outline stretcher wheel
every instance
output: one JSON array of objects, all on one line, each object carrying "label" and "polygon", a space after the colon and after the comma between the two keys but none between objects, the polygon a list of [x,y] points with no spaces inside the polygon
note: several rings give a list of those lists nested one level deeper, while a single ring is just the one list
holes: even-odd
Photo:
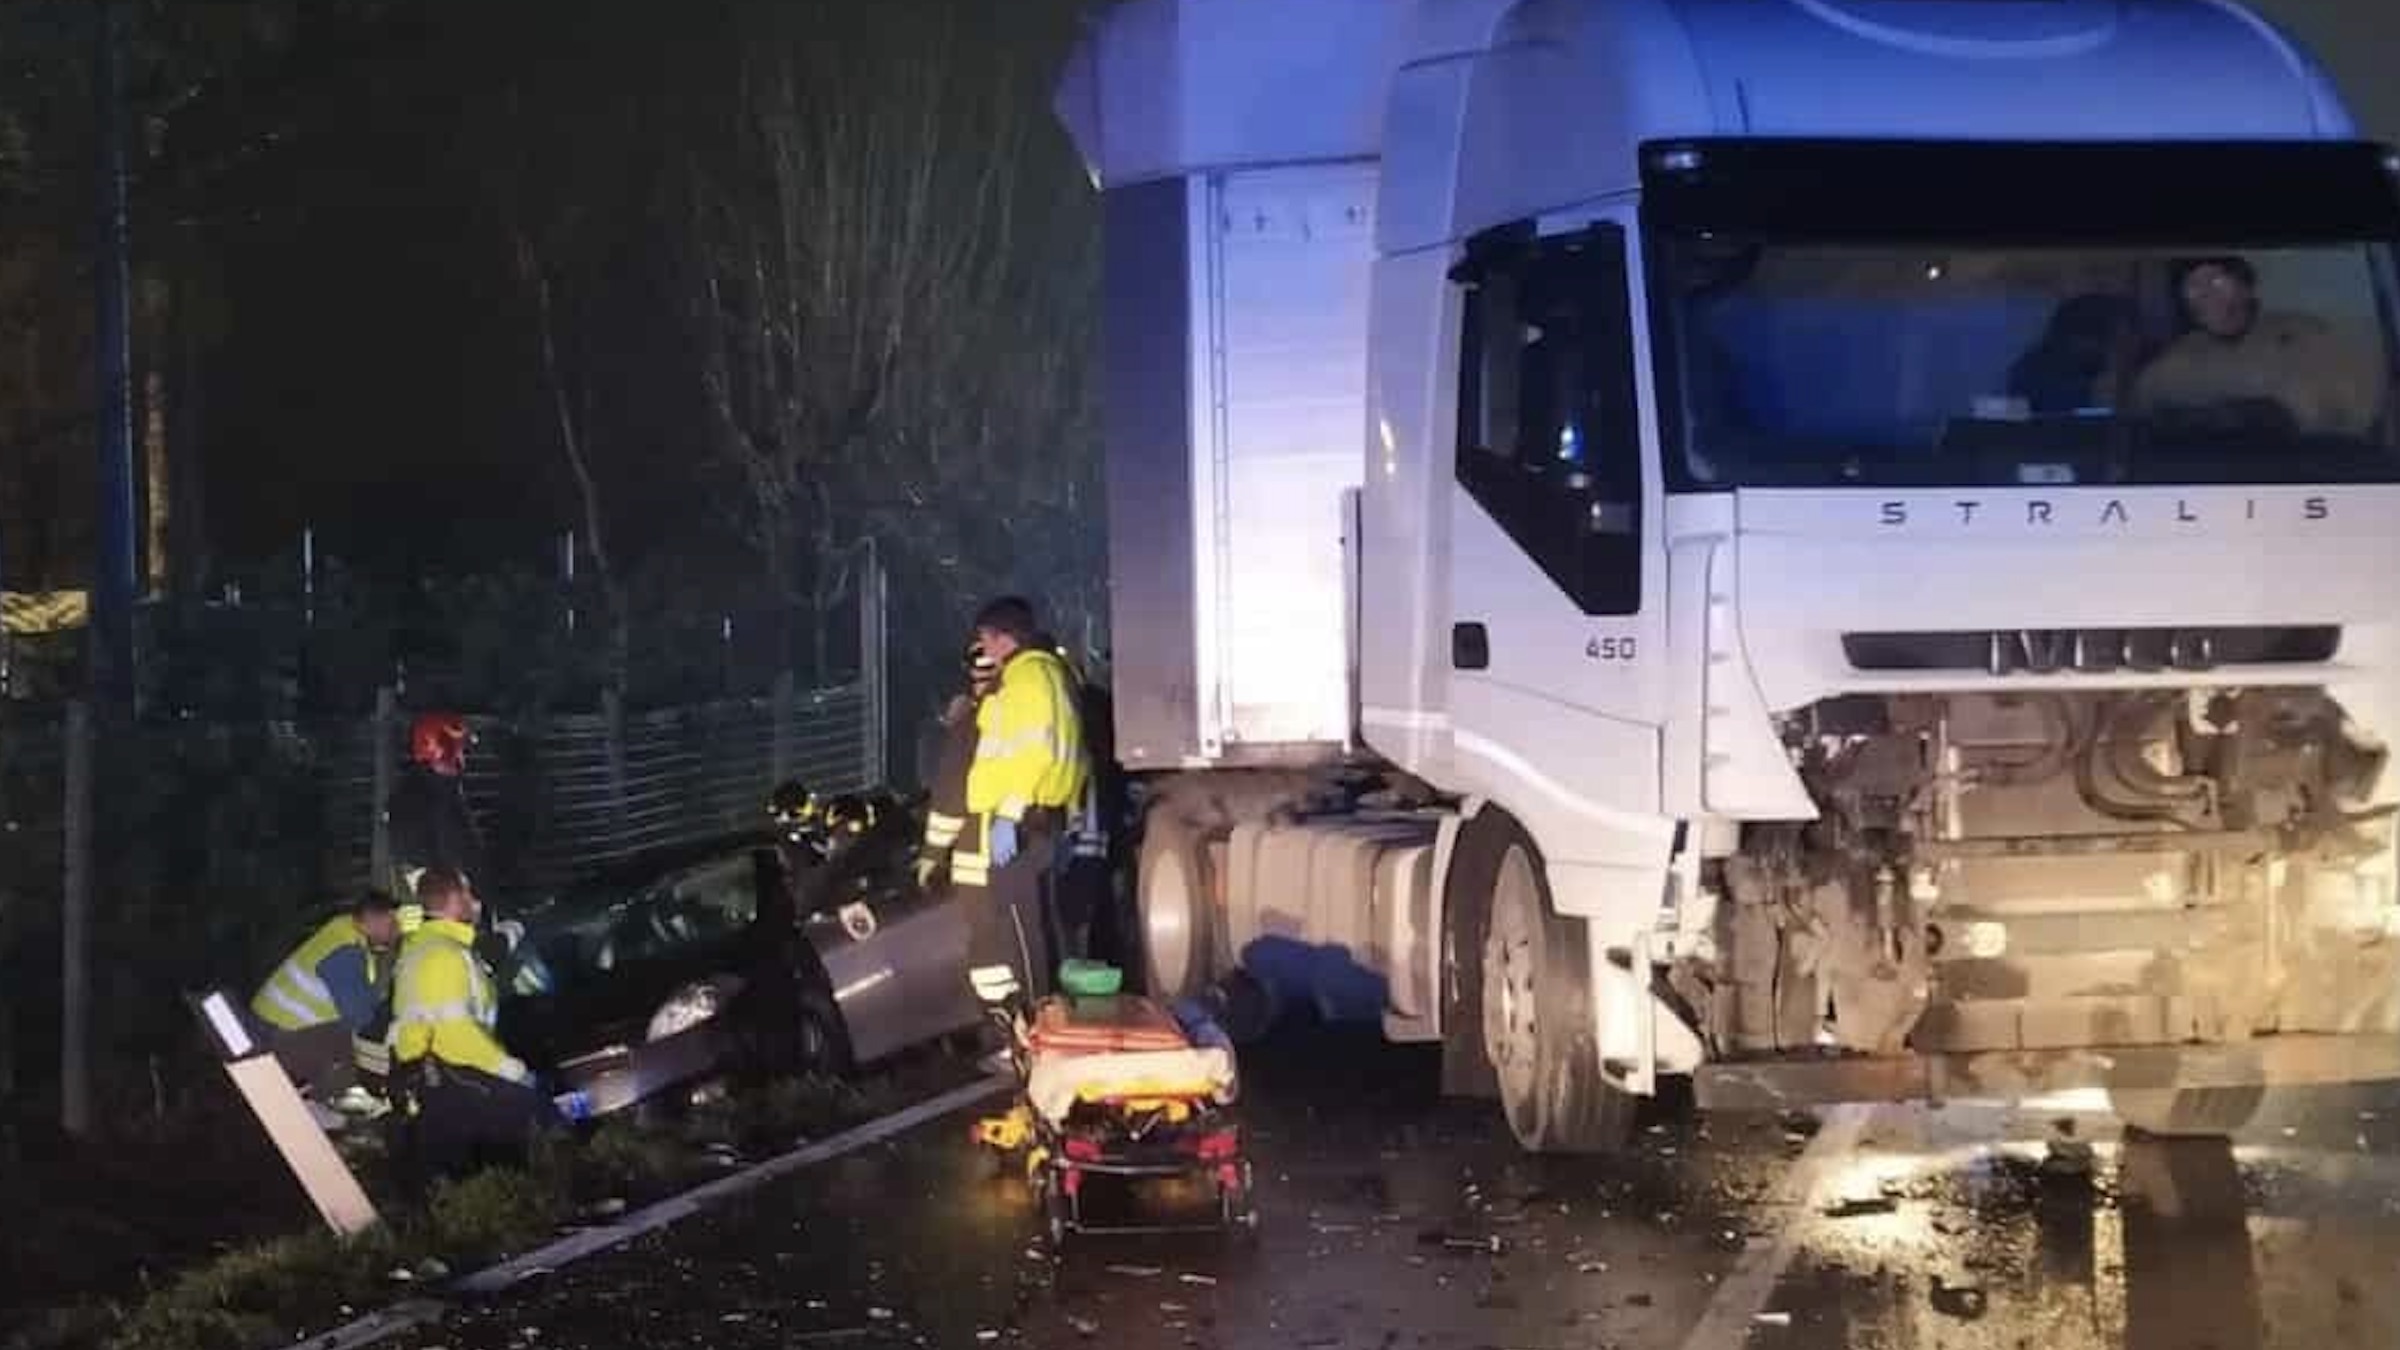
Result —
[{"label": "stretcher wheel", "polygon": [[1040,1188],[1046,1231],[1051,1246],[1054,1252],[1062,1248],[1073,1220],[1073,1200],[1066,1194],[1062,1180],[1056,1172],[1045,1172]]},{"label": "stretcher wheel", "polygon": [[1221,1181],[1218,1187],[1221,1223],[1227,1231],[1244,1235],[1255,1234],[1259,1225],[1259,1217],[1254,1200],[1252,1168],[1246,1161],[1239,1165],[1237,1179],[1229,1183]]}]

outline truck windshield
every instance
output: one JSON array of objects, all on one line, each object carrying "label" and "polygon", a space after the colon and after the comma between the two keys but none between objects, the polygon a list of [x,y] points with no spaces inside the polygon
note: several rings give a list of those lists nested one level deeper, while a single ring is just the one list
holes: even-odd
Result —
[{"label": "truck windshield", "polygon": [[1671,477],[1690,487],[2397,481],[2390,247],[2368,242],[2246,248],[1778,242],[1694,233],[1657,239],[1652,274],[1669,308],[1660,372],[1681,428],[1667,455]]}]

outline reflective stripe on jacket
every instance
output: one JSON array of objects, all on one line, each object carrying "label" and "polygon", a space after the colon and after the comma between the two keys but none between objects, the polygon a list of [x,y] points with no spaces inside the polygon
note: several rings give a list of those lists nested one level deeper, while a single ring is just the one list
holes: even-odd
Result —
[{"label": "reflective stripe on jacket", "polygon": [[374,1003],[375,961],[352,915],[341,914],[325,922],[287,956],[256,993],[250,1007],[261,1020],[281,1030],[295,1031],[347,1020],[363,1020]]},{"label": "reflective stripe on jacket", "polygon": [[1035,649],[1020,650],[1004,665],[997,688],[977,708],[978,739],[974,761],[968,772],[965,805],[970,813],[1019,820],[1032,808],[1068,809],[1080,799],[1089,776],[1073,678],[1056,653]]},{"label": "reflective stripe on jacket", "polygon": [[949,875],[953,884],[965,887],[984,887],[989,883],[990,863],[987,849],[988,825],[986,818],[978,816],[964,821],[949,855]]},{"label": "reflective stripe on jacket", "polygon": [[403,945],[395,981],[393,1005],[393,1059],[401,1066],[431,1058],[441,1064],[480,1071],[511,1082],[530,1083],[532,1076],[526,1064],[507,1052],[494,1035],[499,1009],[494,983],[474,951],[475,929],[456,920],[430,917]]},{"label": "reflective stripe on jacket", "polygon": [[951,852],[959,843],[969,820],[966,804],[966,786],[979,738],[975,705],[967,704],[958,708],[958,715],[944,724],[935,774],[930,786],[922,844],[925,856],[935,858]]}]

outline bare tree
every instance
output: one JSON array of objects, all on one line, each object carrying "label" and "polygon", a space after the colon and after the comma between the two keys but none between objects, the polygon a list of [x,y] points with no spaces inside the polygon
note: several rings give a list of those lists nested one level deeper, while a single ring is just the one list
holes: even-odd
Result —
[{"label": "bare tree", "polygon": [[822,610],[843,578],[838,567],[803,566],[803,560],[840,558],[867,536],[904,568],[959,596],[1012,576],[1054,592],[1059,583],[1024,566],[1054,566],[1063,534],[1097,535],[1085,385],[1095,247],[1090,201],[1045,107],[1054,45],[1026,31],[1025,9],[1000,16],[956,0],[891,0],[760,33],[738,78],[737,117],[721,151],[692,157],[688,205],[697,352],[719,459],[739,485],[731,514],[782,595]]},{"label": "bare tree", "polygon": [[561,451],[577,487],[585,542],[602,591],[608,622],[607,687],[622,694],[628,686],[631,647],[629,606],[624,584],[607,545],[609,536],[598,479],[587,449],[587,428],[591,425],[589,387],[579,382],[571,395],[570,376],[559,359],[551,277],[535,244],[520,227],[513,238],[518,277],[533,305],[541,375],[549,390]]}]

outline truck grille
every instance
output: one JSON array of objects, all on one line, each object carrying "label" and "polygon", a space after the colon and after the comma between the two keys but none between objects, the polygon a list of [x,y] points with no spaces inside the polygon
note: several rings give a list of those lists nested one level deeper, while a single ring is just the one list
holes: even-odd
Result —
[{"label": "truck grille", "polygon": [[1972,671],[1994,674],[2028,673],[2205,670],[2228,665],[2314,664],[2331,660],[2340,645],[2341,629],[2336,626],[2256,626],[2252,627],[2086,629],[1846,633],[1842,639],[1844,654],[1852,668],[1861,672]]}]

